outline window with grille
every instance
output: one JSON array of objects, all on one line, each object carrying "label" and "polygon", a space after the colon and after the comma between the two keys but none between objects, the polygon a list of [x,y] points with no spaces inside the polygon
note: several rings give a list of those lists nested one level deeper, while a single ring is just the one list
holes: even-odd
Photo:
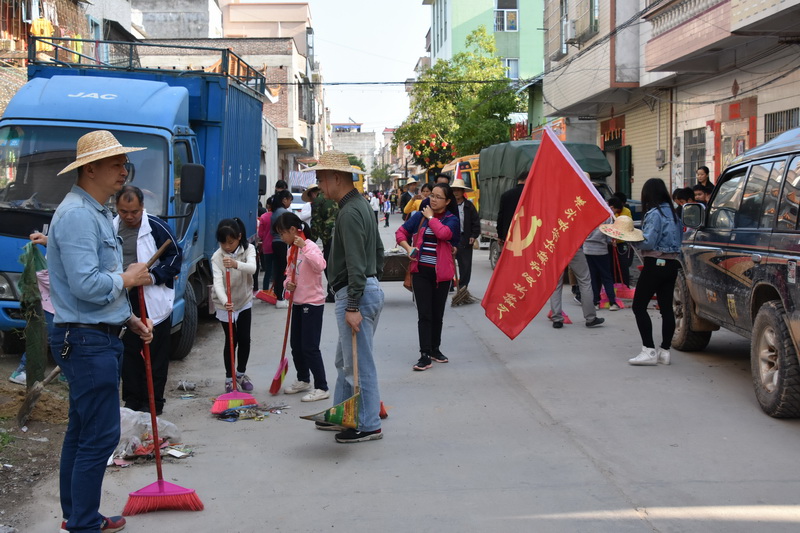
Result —
[{"label": "window with grille", "polygon": [[701,166],[706,165],[705,160],[705,127],[691,130],[685,130],[684,135],[684,175],[692,184],[696,184],[695,171]]},{"label": "window with grille", "polygon": [[495,21],[495,32],[514,32],[518,31],[518,0],[496,0]]},{"label": "window with grille", "polygon": [[764,133],[765,131],[764,141],[766,142],[776,137],[780,134],[790,129],[796,128],[800,126],[800,107],[788,110],[772,113],[765,114],[764,119]]}]

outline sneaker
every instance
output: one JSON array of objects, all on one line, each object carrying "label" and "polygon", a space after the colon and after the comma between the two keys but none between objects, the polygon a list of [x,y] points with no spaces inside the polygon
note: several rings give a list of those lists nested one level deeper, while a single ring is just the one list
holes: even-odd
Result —
[{"label": "sneaker", "polygon": [[26,373],[23,369],[23,371],[15,371],[10,375],[9,380],[13,383],[25,386],[26,384]]},{"label": "sneaker", "polygon": [[233,390],[232,378],[226,378],[225,385],[225,389],[226,393],[231,393]]},{"label": "sneaker", "polygon": [[340,431],[342,427],[327,422],[317,421],[315,423],[316,429],[324,431]]},{"label": "sneaker", "polygon": [[671,361],[671,354],[669,350],[660,347],[656,348],[657,364],[670,365]]},{"label": "sneaker", "polygon": [[382,435],[381,428],[373,431],[366,431],[364,432],[353,429],[348,429],[339,433],[335,437],[337,442],[342,443],[352,443],[369,441],[382,439]]},{"label": "sneaker", "polygon": [[555,329],[559,329],[563,328],[563,322],[561,321],[553,321],[552,326]]},{"label": "sneaker", "polygon": [[240,389],[246,392],[253,391],[254,387],[250,379],[245,373],[241,375],[237,375],[237,382]]},{"label": "sneaker", "polygon": [[278,300],[275,305],[277,309],[286,309],[290,306],[289,305],[287,300]]},{"label": "sneaker", "polygon": [[312,388],[310,382],[306,382],[297,380],[295,382],[288,386],[284,388],[284,394],[293,394],[309,390]]},{"label": "sneaker", "polygon": [[[104,517],[101,526],[100,531],[104,533],[112,533],[120,531],[125,528],[126,522],[125,517],[119,516],[115,516],[113,517]],[[60,533],[69,533],[67,526],[67,521],[62,521]]]},{"label": "sneaker", "polygon": [[448,363],[449,359],[443,354],[442,353],[437,351],[430,356],[431,360],[438,363]]},{"label": "sneaker", "polygon": [[614,303],[615,304],[610,304],[609,309],[609,311],[617,311],[621,309],[618,304]]},{"label": "sneaker", "polygon": [[586,322],[586,327],[591,328],[599,326],[604,323],[605,319],[600,317],[596,317],[592,320]]},{"label": "sneaker", "polygon": [[423,371],[431,368],[432,366],[431,357],[427,355],[422,355],[418,361],[413,367],[413,370],[418,371]]},{"label": "sneaker", "polygon": [[582,305],[581,298],[579,294],[573,294],[572,298],[575,303],[579,305]]},{"label": "sneaker", "polygon": [[654,348],[648,348],[643,346],[641,352],[635,357],[628,360],[629,364],[636,366],[653,366],[657,365],[658,361],[658,357]]},{"label": "sneaker", "polygon": [[323,400],[330,398],[330,392],[327,390],[315,389],[302,397],[301,400],[303,402],[309,402]]},{"label": "sneaker", "polygon": [[594,306],[595,310],[600,310],[601,308],[602,307],[598,304],[600,303],[595,303]]}]

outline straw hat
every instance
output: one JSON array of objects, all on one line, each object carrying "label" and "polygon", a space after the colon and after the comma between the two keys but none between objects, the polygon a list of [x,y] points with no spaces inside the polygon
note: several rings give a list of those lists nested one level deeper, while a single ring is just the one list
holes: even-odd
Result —
[{"label": "straw hat", "polygon": [[458,188],[463,189],[468,192],[471,192],[473,189],[469,187],[465,184],[464,180],[459,178],[460,179],[455,179],[450,186],[452,190],[452,188]]},{"label": "straw hat", "polygon": [[313,171],[330,170],[348,173],[365,174],[365,172],[353,168],[349,162],[347,154],[343,152],[335,150],[331,150],[323,153],[319,158],[317,165],[301,170],[302,172]]},{"label": "straw hat", "polygon": [[317,184],[313,184],[308,187],[308,188],[304,190],[301,196],[301,197],[304,202],[309,202],[313,200],[311,198],[308,194],[316,190],[319,190],[319,186]]},{"label": "straw hat", "polygon": [[618,240],[636,242],[645,240],[644,239],[642,231],[634,228],[633,220],[629,217],[624,215],[616,218],[613,224],[603,224],[599,226],[600,231],[604,234]]},{"label": "straw hat", "polygon": [[95,161],[114,156],[137,151],[145,150],[147,148],[141,147],[126,147],[122,146],[112,133],[106,130],[97,130],[84,135],[77,141],[77,156],[75,161],[58,173],[60,175],[84,165]]},{"label": "straw hat", "polygon": [[404,186],[404,188],[407,188],[409,185],[418,183],[418,182],[415,178],[411,177],[406,182]]}]

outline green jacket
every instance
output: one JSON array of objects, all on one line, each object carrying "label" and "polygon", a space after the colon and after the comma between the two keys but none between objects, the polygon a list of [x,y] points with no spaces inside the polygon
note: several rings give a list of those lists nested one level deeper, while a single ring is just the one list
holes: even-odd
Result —
[{"label": "green jacket", "polygon": [[329,243],[332,237],[335,222],[338,209],[337,203],[332,200],[325,198],[321,191],[314,199],[312,204],[311,228],[315,237],[319,238],[324,243]]},{"label": "green jacket", "polygon": [[374,276],[381,279],[384,260],[384,249],[378,230],[373,211],[369,204],[354,188],[353,191],[340,200],[328,265],[329,279],[334,290],[338,290],[345,286],[348,286],[348,308],[358,308],[368,277]]}]

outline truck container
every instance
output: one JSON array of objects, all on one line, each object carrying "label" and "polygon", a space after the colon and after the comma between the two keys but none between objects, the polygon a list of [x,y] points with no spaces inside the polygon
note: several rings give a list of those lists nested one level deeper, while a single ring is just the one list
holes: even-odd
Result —
[{"label": "truck container", "polygon": [[[220,57],[213,72],[142,68],[138,56],[145,44],[49,38],[43,40],[54,49],[50,61],[40,61],[35,54],[37,38],[31,38],[28,81],[10,101],[0,122],[0,330],[7,333],[24,327],[16,284],[22,268],[17,259],[32,230],[47,232],[53,212],[78,178],[76,170],[58,177],[57,173],[75,158],[77,139],[91,130],[109,129],[123,145],[146,147],[144,151],[129,153],[129,182],[143,190],[147,212],[169,221],[184,255],[181,273],[175,283],[175,302],[172,315],[173,359],[187,356],[195,339],[199,307],[207,303],[211,279],[210,258],[218,246],[215,236],[217,223],[223,218],[238,217],[244,221],[249,236],[255,233],[259,187],[264,178],[259,173],[264,77],[228,49],[206,49]],[[157,45],[178,56],[182,47]],[[93,58],[75,51],[94,49]]]},{"label": "truck container", "polygon": [[[497,226],[497,218],[502,194],[516,185],[517,177],[523,171],[529,171],[541,141],[511,141],[490,146],[481,150],[479,162],[480,171],[478,181],[481,193],[479,212],[481,223],[481,241],[489,243],[489,256],[491,267],[495,266],[501,251],[498,241]],[[590,178],[605,199],[613,193],[604,180],[613,173],[610,165],[602,151],[596,145],[581,143],[567,143],[563,144],[584,171],[589,173]]]}]

